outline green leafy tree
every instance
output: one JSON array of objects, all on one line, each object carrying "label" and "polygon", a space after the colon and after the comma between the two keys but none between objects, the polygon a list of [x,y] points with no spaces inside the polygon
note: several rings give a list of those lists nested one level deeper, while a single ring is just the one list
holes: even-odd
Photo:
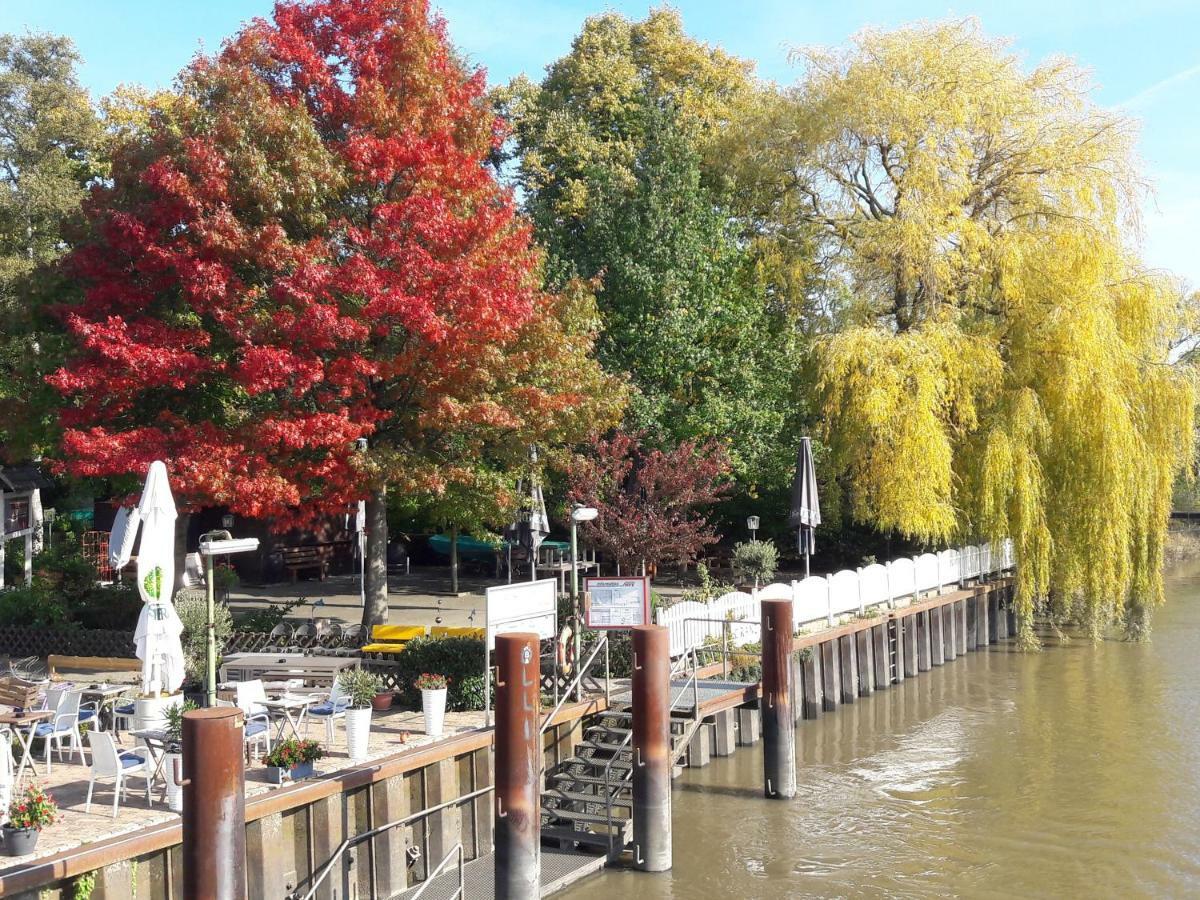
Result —
[{"label": "green leafy tree", "polygon": [[88,183],[103,171],[102,154],[98,153],[103,131],[85,90],[78,83],[75,71],[80,59],[70,39],[45,33],[20,36],[0,35],[0,442],[12,456],[27,453],[40,417],[30,399],[41,394],[40,377],[48,369],[29,295],[29,276],[36,268],[59,257],[67,247],[63,224],[77,213]]},{"label": "green leafy tree", "polygon": [[734,473],[748,490],[784,479],[791,447],[782,437],[795,410],[796,339],[786,304],[776,302],[763,286],[722,196],[715,169],[708,161],[712,133],[728,125],[740,104],[749,102],[757,90],[747,64],[686,37],[677,13],[661,9],[639,24],[611,14],[589,19],[568,55],[554,64],[539,87],[519,81],[500,96],[514,125],[520,183],[540,241],[550,252],[550,277],[595,279],[604,329],[597,354],[608,371],[628,373],[636,390],[626,423],[660,446],[715,438],[728,442]]}]

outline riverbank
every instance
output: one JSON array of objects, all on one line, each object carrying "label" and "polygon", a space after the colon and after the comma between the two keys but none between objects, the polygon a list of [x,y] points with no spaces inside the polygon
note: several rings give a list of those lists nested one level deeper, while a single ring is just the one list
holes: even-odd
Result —
[{"label": "riverbank", "polygon": [[571,890],[568,897],[592,900],[628,893],[649,900],[720,895],[763,898],[873,896],[1189,896],[1200,890],[1200,841],[1193,824],[1200,815],[1200,700],[1192,688],[1200,674],[1200,560],[1191,560],[1167,572],[1168,604],[1158,613],[1153,641],[1138,645],[1119,640],[1058,642],[1046,635],[1044,653],[1022,654],[1012,645],[995,644],[799,726],[797,733],[798,796],[787,804],[762,799],[762,753],[754,747],[681,774],[674,793],[675,868],[663,877],[616,870]]}]

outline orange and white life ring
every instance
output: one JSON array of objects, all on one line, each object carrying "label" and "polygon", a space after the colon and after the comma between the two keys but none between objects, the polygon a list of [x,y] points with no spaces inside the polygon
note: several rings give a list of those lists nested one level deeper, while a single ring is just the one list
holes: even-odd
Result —
[{"label": "orange and white life ring", "polygon": [[558,637],[556,644],[556,649],[558,670],[561,675],[571,675],[575,662],[575,650],[571,626],[564,625]]}]

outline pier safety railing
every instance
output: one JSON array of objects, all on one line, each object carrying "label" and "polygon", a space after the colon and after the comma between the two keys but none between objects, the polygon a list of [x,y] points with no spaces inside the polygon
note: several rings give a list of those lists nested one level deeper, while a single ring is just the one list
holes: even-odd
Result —
[{"label": "pier safety railing", "polygon": [[[322,866],[300,882],[292,892],[287,895],[287,900],[311,900],[348,850],[395,828],[409,825],[449,808],[469,803],[496,790],[493,784],[438,804],[347,838],[340,843],[332,855]],[[461,843],[451,851],[425,879],[421,892],[442,872],[457,849],[459,853],[460,886],[463,882],[465,860]],[[371,873],[371,896],[378,896],[372,853],[372,864]]]},{"label": "pier safety railing", "polygon": [[996,574],[1012,568],[1014,561],[1012,540],[1005,540],[995,547],[986,543],[905,558],[785,583],[773,583],[752,593],[731,592],[707,603],[685,601],[656,612],[656,623],[669,628],[671,657],[678,657],[710,641],[730,639],[739,644],[758,640],[758,626],[750,621],[757,619],[761,599],[792,599],[795,630],[824,619],[831,627],[836,617],[847,614],[865,614],[868,609],[896,605],[896,601]]}]

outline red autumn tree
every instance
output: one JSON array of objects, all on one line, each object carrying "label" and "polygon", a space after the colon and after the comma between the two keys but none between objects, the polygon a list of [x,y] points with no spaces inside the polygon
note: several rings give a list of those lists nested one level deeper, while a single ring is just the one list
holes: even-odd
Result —
[{"label": "red autumn tree", "polygon": [[253,20],[213,58],[198,58],[180,77],[174,101],[157,99],[144,128],[132,129],[114,155],[111,182],[96,188],[85,208],[90,230],[60,269],[75,292],[60,309],[71,349],[50,382],[61,392],[62,467],[79,476],[140,475],[153,458],[166,460],[184,504],[220,504],[288,526],[368,497],[368,623],[386,619],[386,487],[437,495],[453,485],[476,485],[484,507],[502,508],[508,472],[523,465],[530,442],[572,442],[613,420],[621,394],[589,358],[597,320],[585,290],[554,298],[540,292],[540,256],[486,163],[503,134],[484,99],[484,73],[465,69],[424,0],[283,0],[270,20]]},{"label": "red autumn tree", "polygon": [[702,445],[688,441],[668,451],[645,448],[638,436],[620,432],[611,438],[596,441],[589,456],[577,458],[570,471],[570,500],[598,509],[598,517],[584,526],[584,534],[628,571],[643,562],[649,567],[664,562],[692,563],[705,547],[720,539],[708,520],[709,509],[726,494],[729,459],[723,448],[713,441]]}]

